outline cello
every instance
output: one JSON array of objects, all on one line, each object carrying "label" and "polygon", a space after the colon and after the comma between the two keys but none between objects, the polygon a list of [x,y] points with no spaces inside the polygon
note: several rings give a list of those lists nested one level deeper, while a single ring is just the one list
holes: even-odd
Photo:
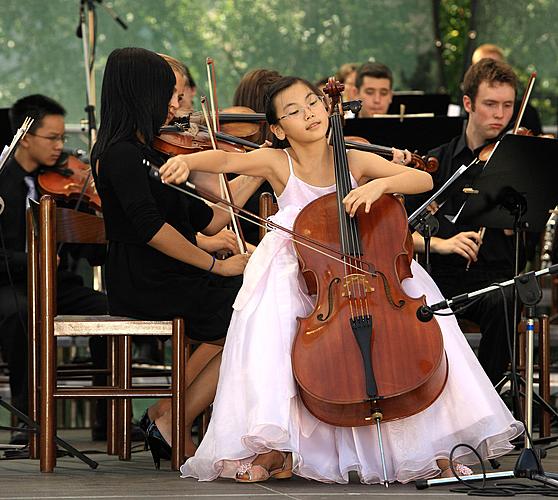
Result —
[{"label": "cello", "polygon": [[380,422],[403,418],[422,411],[435,401],[442,391],[447,379],[448,367],[440,326],[436,323],[420,323],[414,314],[426,299],[408,297],[401,285],[401,280],[412,276],[407,246],[408,226],[404,207],[394,195],[382,195],[372,206],[368,215],[361,206],[353,219],[346,213],[342,200],[352,188],[338,104],[343,87],[331,77],[324,91],[331,97],[330,125],[334,155],[336,191],[316,199],[302,210],[295,221],[293,231],[341,252],[343,260],[327,258],[294,242],[302,272],[310,272],[317,282],[317,298],[314,310],[306,317],[298,319],[298,328],[292,350],[292,365],[300,396],[307,409],[318,419],[334,426],[355,427],[376,424],[381,443]]}]

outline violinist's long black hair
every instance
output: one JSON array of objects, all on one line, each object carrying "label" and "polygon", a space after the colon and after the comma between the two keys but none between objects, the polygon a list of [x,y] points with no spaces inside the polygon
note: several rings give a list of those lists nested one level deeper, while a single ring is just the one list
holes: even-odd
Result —
[{"label": "violinist's long black hair", "polygon": [[150,144],[159,131],[166,118],[175,83],[175,77],[169,64],[158,54],[142,48],[121,48],[113,51],[108,58],[103,79],[101,99],[100,126],[96,143],[92,152],[92,166],[112,144],[126,139],[142,137],[146,144]]},{"label": "violinist's long black hair", "polygon": [[[269,125],[274,125],[279,123],[279,117],[276,109],[274,100],[275,96],[284,90],[298,83],[301,83],[306,86],[319,97],[323,97],[323,92],[314,84],[303,78],[292,76],[283,76],[268,87],[265,97],[265,107],[266,119]],[[272,142],[272,147],[282,149],[290,146],[290,145],[287,139],[279,140],[274,134]]]}]

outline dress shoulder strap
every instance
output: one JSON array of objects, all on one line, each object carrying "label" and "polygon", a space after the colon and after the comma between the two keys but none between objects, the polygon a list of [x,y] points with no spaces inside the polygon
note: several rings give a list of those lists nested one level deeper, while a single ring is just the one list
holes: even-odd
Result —
[{"label": "dress shoulder strap", "polygon": [[293,165],[292,158],[286,149],[283,149],[283,150],[287,156],[289,165],[289,170],[291,175],[294,175]]}]

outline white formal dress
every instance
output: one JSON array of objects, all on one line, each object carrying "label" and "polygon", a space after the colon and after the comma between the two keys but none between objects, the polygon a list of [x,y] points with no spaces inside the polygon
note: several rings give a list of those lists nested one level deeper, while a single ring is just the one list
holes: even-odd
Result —
[{"label": "white formal dress", "polygon": [[[372,427],[345,428],[332,426],[319,421],[308,412],[299,399],[291,367],[291,348],[296,330],[296,317],[309,315],[314,301],[305,291],[296,255],[288,234],[272,230],[264,238],[252,256],[245,270],[244,283],[237,297],[224,348],[219,380],[210,425],[194,457],[188,459],[181,469],[182,477],[193,477],[203,481],[224,477],[233,478],[239,466],[270,450],[282,450],[293,452],[294,474],[324,482],[347,483],[349,471],[356,471],[363,483],[377,483],[383,480],[376,428]],[[406,482],[435,476],[440,472],[435,459],[448,457],[451,449],[458,443],[466,443],[474,447],[484,459],[501,456],[512,449],[510,441],[523,431],[522,425],[514,419],[495,391],[459,328],[454,316],[436,318],[441,328],[449,365],[448,380],[440,397],[427,409],[411,417],[382,424],[388,479],[392,481]],[[279,211],[273,218],[279,225],[291,227],[297,215],[306,204],[320,196],[333,191],[335,187],[316,187],[301,181],[294,173],[289,154],[290,177],[284,191],[278,198]],[[444,300],[437,286],[420,265],[413,261],[411,268],[414,276],[402,282],[405,292],[414,298],[425,294],[429,304]],[[462,463],[474,463],[476,459],[467,448],[459,448],[454,455]]]}]

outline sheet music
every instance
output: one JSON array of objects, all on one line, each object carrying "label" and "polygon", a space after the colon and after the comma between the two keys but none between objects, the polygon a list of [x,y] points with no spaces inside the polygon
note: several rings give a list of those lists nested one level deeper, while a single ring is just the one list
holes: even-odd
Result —
[{"label": "sheet music", "polygon": [[9,146],[5,146],[0,156],[0,174],[5,164],[17,146],[19,142],[26,134],[30,128],[33,123],[34,119],[26,117],[21,127],[17,131],[12,140]]},{"label": "sheet music", "polygon": [[[475,160],[468,165],[461,165],[443,185],[433,195],[429,197],[427,201],[416,210],[411,215],[408,219],[409,223],[414,226],[414,222],[422,215],[423,215],[428,206],[441,197],[466,170],[477,162]],[[438,207],[442,207],[446,200],[445,198],[444,200],[438,203]]]},{"label": "sheet music", "polygon": [[4,147],[1,154],[0,155],[0,165],[4,166],[3,165],[5,162],[10,151],[10,149],[8,146],[4,146]]}]

